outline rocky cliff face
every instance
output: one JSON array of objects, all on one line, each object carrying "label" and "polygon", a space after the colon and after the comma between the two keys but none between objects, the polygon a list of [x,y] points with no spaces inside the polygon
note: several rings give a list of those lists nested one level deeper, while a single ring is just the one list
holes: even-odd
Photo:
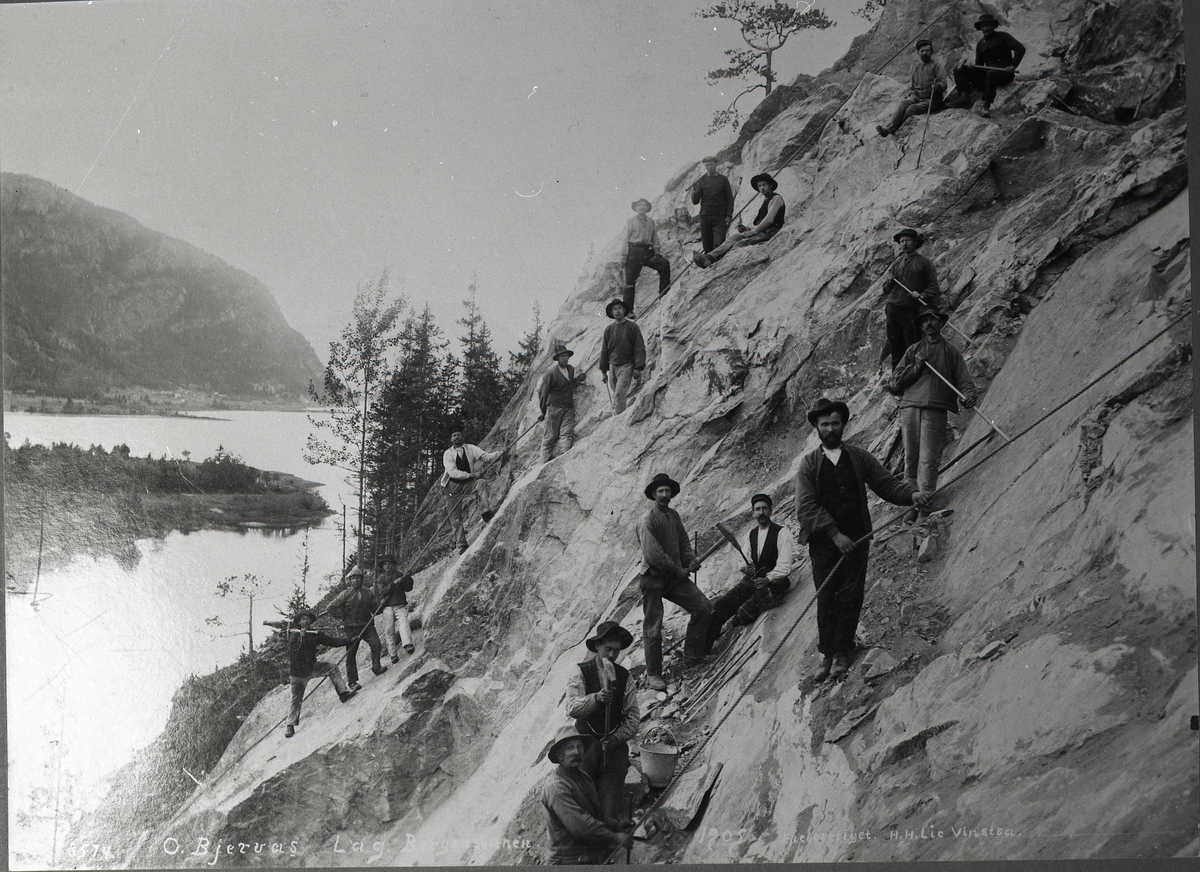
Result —
[{"label": "rocky cliff face", "polygon": [[[932,1],[889,4],[881,22],[834,71],[805,82],[744,142],[731,178],[746,203],[752,173],[772,169],[788,206],[788,226],[766,246],[736,250],[709,271],[690,269],[652,309],[653,274],[637,289],[651,365],[630,409],[614,419],[595,373],[577,395],[579,444],[549,465],[538,465],[535,437],[526,437],[491,493],[506,499],[463,556],[443,557],[417,577],[425,629],[417,659],[374,680],[347,706],[321,691],[309,702],[295,740],[267,730],[285,714],[285,688],[265,700],[208,779],[167,826],[142,835],[133,863],[200,865],[214,860],[213,845],[235,845],[221,863],[289,862],[321,865],[511,863],[535,857],[546,836],[535,790],[550,768],[544,757],[584,638],[597,621],[614,617],[640,637],[639,554],[631,527],[648,505],[641,490],[655,472],[668,472],[684,484],[676,506],[705,549],[719,520],[746,531],[751,493],[768,491],[786,520],[799,456],[816,444],[804,415],[820,396],[845,397],[853,412],[848,438],[895,465],[898,458],[897,403],[880,389],[881,303],[874,282],[890,261],[898,225],[922,226],[968,350],[985,412],[1016,439],[983,442],[942,478],[951,515],[933,528],[932,560],[918,563],[913,532],[877,536],[860,636],[866,651],[844,683],[815,686],[816,629],[807,559],[793,575],[795,593],[732,641],[746,664],[724,684],[672,668],[672,694],[645,721],[669,726],[685,747],[686,776],[649,814],[633,860],[703,862],[1196,856],[1197,748],[1187,720],[1197,707],[1193,433],[1188,232],[1184,115],[1171,85],[1181,50],[1178,3],[1000,2],[990,7],[1031,50],[1020,81],[1003,91],[990,120],[956,109],[917,124],[884,141],[873,130],[905,85],[868,71],[938,15],[935,40],[967,40],[975,12]],[[573,347],[581,367],[596,359],[612,280],[604,268],[565,302],[550,332]],[[527,384],[489,439],[495,444],[525,430],[538,414]],[[733,581],[739,561],[726,547],[700,570],[700,586],[716,594]],[[680,218],[659,223],[677,272],[697,230]],[[1113,123],[1132,90],[1116,86],[1119,66],[1147,84],[1136,122]],[[976,415],[958,415],[947,460],[990,432]],[[677,215],[698,167],[680,172],[651,214]],[[667,642],[681,640],[685,616],[668,606]],[[279,854],[241,854],[239,843],[280,843]],[[1118,30],[1134,55],[1115,58],[1106,44]],[[636,642],[624,660],[640,676],[643,652]],[[892,508],[874,503],[877,525]]]},{"label": "rocky cliff face", "polygon": [[4,229],[0,274],[5,300],[5,365],[6,387],[83,394],[109,387],[191,388],[241,394],[306,396],[309,379],[321,380],[322,364],[307,341],[286,322],[269,290],[254,278],[191,245],[144,228],[127,215],[98,207],[38,178],[5,173],[0,179],[0,223]]}]

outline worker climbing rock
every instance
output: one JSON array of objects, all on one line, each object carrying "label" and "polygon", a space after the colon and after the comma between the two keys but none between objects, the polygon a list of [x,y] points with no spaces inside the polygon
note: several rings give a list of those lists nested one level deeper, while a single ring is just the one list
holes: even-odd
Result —
[{"label": "worker climbing rock", "polygon": [[609,385],[610,397],[614,414],[619,415],[625,410],[632,383],[635,377],[640,379],[646,364],[646,350],[640,327],[626,318],[626,306],[622,300],[614,299],[605,309],[606,315],[615,321],[604,330],[598,368]]},{"label": "worker climbing rock", "polygon": [[637,279],[644,267],[648,267],[659,273],[659,295],[664,294],[670,284],[671,267],[666,257],[659,253],[659,245],[655,223],[648,215],[653,205],[644,198],[633,202],[632,207],[636,214],[627,224],[623,249],[622,269],[624,282],[623,291],[623,300],[628,318],[635,319],[635,288]]},{"label": "worker climbing rock", "polygon": [[637,734],[641,720],[635,687],[628,671],[616,662],[622,650],[633,644],[632,634],[616,622],[606,621],[598,626],[594,635],[585,640],[586,647],[594,655],[579,664],[568,688],[566,702],[568,716],[574,718],[577,731],[596,739],[585,752],[582,768],[594,781],[599,795],[602,812],[606,818],[618,818],[620,811],[626,773],[629,767],[628,740]]},{"label": "worker climbing rock", "polygon": [[348,572],[346,578],[349,586],[335,597],[326,607],[329,613],[342,619],[344,633],[350,640],[347,646],[346,667],[350,688],[355,691],[359,690],[356,656],[361,641],[367,641],[371,654],[372,672],[377,675],[387,671],[387,667],[381,664],[382,645],[374,625],[374,615],[382,608],[379,599],[372,590],[363,585],[363,571],[355,564]]},{"label": "worker climbing rock", "polygon": [[707,651],[707,631],[712,612],[711,602],[691,579],[689,573],[698,571],[700,565],[678,512],[670,507],[670,502],[680,491],[680,484],[661,472],[645,487],[645,496],[655,502],[643,516],[636,530],[645,564],[637,580],[643,595],[643,640],[647,671],[647,686],[661,691],[667,686],[662,674],[662,625],[664,613],[663,598],[667,599],[690,613],[684,645],[684,666],[692,666],[701,662]]},{"label": "worker climbing rock", "polygon": [[341,702],[345,704],[355,693],[347,687],[336,664],[317,659],[318,646],[344,647],[350,644],[350,639],[330,635],[312,628],[317,616],[311,611],[306,609],[298,612],[291,621],[263,621],[265,625],[286,631],[291,693],[291,706],[286,723],[285,736],[291,738],[299,722],[302,704],[307,684],[313,678],[328,677]]},{"label": "worker climbing rock", "polygon": [[892,368],[896,367],[907,348],[920,338],[914,319],[921,305],[937,305],[940,291],[936,269],[930,259],[916,252],[925,242],[924,236],[915,229],[903,228],[893,236],[900,249],[889,270],[890,279],[882,286],[886,297],[885,310],[887,343],[892,359]]},{"label": "worker climbing rock", "polygon": [[742,577],[730,589],[713,601],[713,612],[708,631],[708,650],[712,649],[726,622],[732,619],[735,624],[747,624],[753,622],[762,611],[779,603],[791,584],[789,575],[794,565],[793,559],[794,549],[792,531],[771,520],[773,504],[770,495],[759,493],[752,498],[752,512],[756,525],[750,532],[748,538],[750,562],[741,569]]},{"label": "worker climbing rock", "polygon": [[[801,459],[796,480],[796,507],[800,542],[807,542],[817,595],[818,649],[824,658],[814,677],[817,681],[844,676],[852,663],[855,650],[855,634],[862,609],[869,552],[868,543],[854,544],[873,530],[866,495],[867,486],[881,498],[896,505],[926,507],[930,496],[897,479],[868,451],[842,441],[844,428],[850,416],[846,403],[821,398],[808,415],[809,422],[816,430],[821,444]],[[836,576],[829,573],[840,562]]]},{"label": "worker climbing rock", "polygon": [[728,178],[717,172],[718,159],[714,156],[703,158],[705,173],[693,183],[690,189],[692,203],[700,205],[699,220],[703,253],[707,253],[724,243],[734,212],[734,195]]},{"label": "worker climbing rock", "polygon": [[570,450],[574,440],[575,414],[573,394],[576,383],[575,369],[567,362],[574,352],[561,343],[555,346],[552,356],[555,365],[543,375],[539,388],[538,395],[540,412],[539,421],[545,421],[541,460],[544,464],[553,458],[555,447],[561,439],[563,453]]},{"label": "worker climbing rock", "polygon": [[908,118],[921,114],[941,111],[947,84],[947,77],[942,63],[933,58],[933,43],[927,39],[920,39],[916,45],[918,59],[910,74],[910,91],[903,97],[893,110],[890,122],[886,125],[877,125],[876,130],[883,138],[896,133]]},{"label": "worker climbing rock", "polygon": [[767,173],[762,173],[751,178],[751,186],[763,196],[763,202],[751,227],[739,225],[736,233],[731,236],[721,245],[709,252],[692,252],[693,263],[702,268],[708,268],[735,247],[761,244],[767,242],[781,229],[785,222],[786,206],[781,195],[775,193],[778,185],[775,179]]},{"label": "worker climbing rock", "polygon": [[956,93],[947,103],[947,108],[970,108],[973,92],[981,91],[981,100],[974,110],[982,117],[990,117],[990,108],[995,99],[998,88],[1014,81],[1016,70],[1026,51],[1025,47],[1008,33],[998,31],[999,21],[989,13],[985,13],[975,23],[974,27],[985,35],[977,42],[974,64],[964,63],[954,70]]},{"label": "worker climbing rock", "polygon": [[411,655],[415,650],[412,640],[409,623],[407,593],[412,591],[415,582],[411,575],[402,575],[396,570],[394,558],[388,554],[380,558],[381,569],[376,580],[375,591],[382,605],[382,615],[384,619],[384,640],[391,662],[396,664],[400,658],[398,652],[401,646],[405,652]]},{"label": "worker climbing rock", "polygon": [[632,834],[620,831],[627,828],[630,823],[604,816],[595,784],[582,768],[585,753],[595,740],[569,724],[559,729],[546,757],[556,768],[542,784],[540,798],[547,815],[548,842],[547,863],[553,865],[601,865],[615,849],[632,845]]},{"label": "worker climbing rock", "polygon": [[454,422],[450,427],[451,446],[443,452],[443,474],[439,480],[439,484],[446,496],[446,505],[455,543],[460,554],[466,551],[468,545],[463,518],[463,506],[471,492],[472,482],[482,477],[482,472],[485,465],[503,457],[503,452],[485,452],[476,445],[465,443],[462,425]]}]

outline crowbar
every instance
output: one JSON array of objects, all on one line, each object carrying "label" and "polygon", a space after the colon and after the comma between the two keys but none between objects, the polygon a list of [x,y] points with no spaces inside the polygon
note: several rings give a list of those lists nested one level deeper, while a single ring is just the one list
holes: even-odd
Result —
[{"label": "crowbar", "polygon": [[[966,397],[927,360],[924,362],[928,369],[933,373],[944,383],[961,399],[965,401]],[[972,406],[971,410],[981,417],[997,433],[1009,443],[1013,440],[997,425],[983,414],[977,407]]]}]

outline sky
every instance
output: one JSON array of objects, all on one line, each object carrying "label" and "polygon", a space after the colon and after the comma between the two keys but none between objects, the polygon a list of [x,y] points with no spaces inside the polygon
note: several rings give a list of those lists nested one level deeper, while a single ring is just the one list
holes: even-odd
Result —
[{"label": "sky", "polygon": [[[428,303],[447,336],[456,338],[470,284],[499,351],[513,350],[532,325],[535,301],[548,322],[585,272],[592,247],[600,249],[621,230],[637,197],[654,198],[675,173],[734,139],[732,131],[706,136],[711,117],[742,88],[708,84],[705,73],[724,64],[723,50],[742,46],[736,23],[698,18],[699,0],[507,0],[498,3],[409,0],[154,0],[0,5],[0,169],[44,178],[96,204],[125,212],[148,227],[199,246],[261,280],[272,291],[289,323],[307,338],[322,359],[350,316],[355,289],[388,268],[394,289],[418,309]],[[774,61],[782,82],[829,67],[869,25],[851,13],[862,0],[817,0],[836,27],[793,36]],[[738,103],[751,109],[762,92]]]}]

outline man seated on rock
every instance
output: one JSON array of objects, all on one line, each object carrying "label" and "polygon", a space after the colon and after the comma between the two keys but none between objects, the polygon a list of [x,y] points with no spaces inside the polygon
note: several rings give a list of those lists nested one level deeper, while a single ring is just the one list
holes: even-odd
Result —
[{"label": "man seated on rock", "polygon": [[632,847],[632,834],[619,831],[627,828],[627,824],[603,814],[595,783],[582,769],[585,753],[595,740],[568,724],[558,730],[546,757],[557,767],[542,784],[540,799],[546,811],[549,847],[546,861],[551,865],[600,865],[619,847]]},{"label": "man seated on rock", "polygon": [[741,246],[762,244],[771,239],[782,227],[785,221],[786,206],[781,196],[775,193],[778,183],[768,173],[762,173],[751,178],[751,184],[763,197],[763,202],[752,226],[748,228],[739,223],[737,232],[727,238],[724,243],[707,253],[692,251],[693,263],[702,268],[707,268],[719,260],[733,248]]},{"label": "man seated on rock", "polygon": [[307,684],[313,678],[328,677],[341,702],[345,703],[354,695],[354,691],[348,690],[336,664],[317,659],[317,646],[344,647],[351,643],[349,639],[330,635],[320,631],[311,629],[317,617],[312,611],[306,609],[297,613],[291,621],[263,621],[265,625],[284,630],[287,634],[287,645],[289,661],[289,676],[291,688],[291,705],[284,735],[289,738],[294,736],[295,726],[299,723],[302,704]]},{"label": "man seated on rock", "polygon": [[985,34],[977,43],[974,64],[964,63],[954,70],[956,93],[947,103],[947,108],[966,108],[972,105],[972,91],[982,91],[982,98],[974,110],[982,117],[990,117],[990,109],[999,87],[1009,84],[1014,80],[1016,70],[1026,51],[1025,47],[1008,33],[998,31],[999,21],[990,14],[984,14],[975,24],[975,28]]},{"label": "man seated on rock", "polygon": [[595,782],[604,816],[611,819],[619,817],[626,773],[629,767],[628,740],[637,734],[641,719],[635,687],[628,671],[616,663],[621,651],[633,643],[632,633],[613,621],[604,621],[584,643],[594,656],[578,664],[579,670],[573,677],[568,688],[566,703],[568,716],[575,718],[576,730],[596,739],[585,752],[582,768]]},{"label": "man seated on rock", "polygon": [[346,668],[351,690],[360,690],[356,657],[360,642],[365,640],[370,648],[373,674],[379,675],[387,671],[387,667],[381,664],[382,645],[374,625],[374,616],[381,608],[380,600],[371,590],[363,586],[363,571],[355,564],[347,574],[348,587],[334,598],[327,607],[328,612],[342,619],[344,632],[350,639],[347,646]]},{"label": "man seated on rock", "polygon": [[735,625],[752,623],[762,611],[779,603],[791,584],[789,574],[793,567],[793,535],[791,531],[771,520],[773,503],[769,495],[761,493],[752,497],[752,512],[756,525],[749,534],[750,563],[741,569],[743,577],[729,590],[713,601],[713,612],[708,631],[708,650],[712,649],[726,622],[732,618]]},{"label": "man seated on rock", "polygon": [[910,80],[910,90],[894,109],[890,123],[886,125],[877,125],[876,129],[880,136],[886,137],[897,132],[908,118],[920,114],[935,113],[941,110],[947,82],[945,71],[941,62],[933,60],[933,45],[929,39],[922,39],[917,42],[916,49],[919,58],[912,70]]}]

